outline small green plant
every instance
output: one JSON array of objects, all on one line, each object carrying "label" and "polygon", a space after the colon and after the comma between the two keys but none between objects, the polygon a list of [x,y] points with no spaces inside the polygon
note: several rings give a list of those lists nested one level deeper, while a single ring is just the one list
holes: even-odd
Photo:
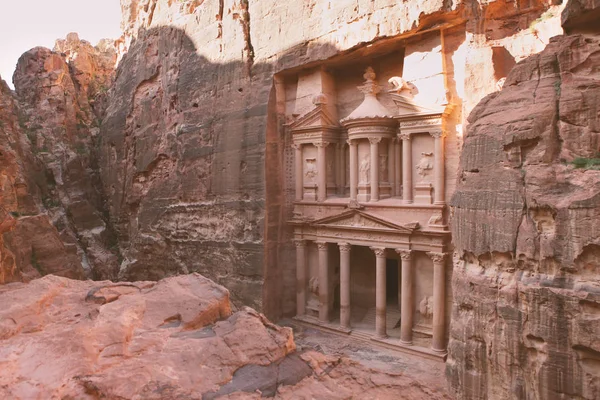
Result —
[{"label": "small green plant", "polygon": [[21,216],[21,213],[16,211],[11,211],[10,213],[13,217],[17,218]]},{"label": "small green plant", "polygon": [[595,156],[597,157],[591,158],[587,158],[581,157],[575,158],[572,162],[572,164],[578,169],[595,170],[600,170],[600,154],[599,154]]},{"label": "small green plant", "polygon": [[530,32],[535,35],[537,31],[536,25],[552,18],[555,16],[553,10],[548,10],[543,13],[538,18],[531,22],[531,23],[529,27]]}]

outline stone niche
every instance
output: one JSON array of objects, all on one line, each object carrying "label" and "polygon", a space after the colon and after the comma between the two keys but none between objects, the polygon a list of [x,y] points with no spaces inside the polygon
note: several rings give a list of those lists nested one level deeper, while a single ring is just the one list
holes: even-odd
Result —
[{"label": "stone niche", "polygon": [[361,334],[411,352],[441,358],[445,357],[446,335],[449,320],[446,311],[450,290],[449,268],[450,234],[447,226],[446,193],[445,180],[454,178],[445,161],[446,135],[444,129],[452,107],[447,104],[445,83],[448,77],[443,58],[442,32],[437,31],[413,40],[398,42],[384,52],[370,54],[362,52],[326,62],[316,67],[289,71],[278,77],[285,92],[285,110],[286,164],[290,166],[285,179],[290,228],[296,251],[296,270],[286,270],[296,278],[296,318],[304,322],[349,334]]}]

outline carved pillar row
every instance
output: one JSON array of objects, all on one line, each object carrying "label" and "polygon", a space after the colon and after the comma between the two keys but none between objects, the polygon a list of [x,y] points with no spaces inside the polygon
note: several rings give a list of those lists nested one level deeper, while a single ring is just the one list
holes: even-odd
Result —
[{"label": "carved pillar row", "polygon": [[445,179],[444,156],[444,135],[442,129],[431,133],[434,138],[434,178],[435,185],[434,189],[435,191],[434,204],[445,204]]},{"label": "carved pillar row", "polygon": [[395,189],[394,196],[399,197],[402,195],[402,168],[401,147],[401,143],[399,139],[394,140],[395,160]]},{"label": "carved pillar row", "polygon": [[297,292],[296,296],[297,300],[297,316],[301,316],[305,314],[306,308],[306,275],[307,270],[306,259],[306,241],[302,240],[295,240],[296,252],[296,264]]},{"label": "carved pillar row", "polygon": [[370,201],[374,202],[379,200],[379,143],[381,142],[381,138],[369,138],[370,146],[370,190]]},{"label": "carved pillar row", "polygon": [[388,142],[388,179],[390,186],[390,197],[393,197],[395,194],[395,186],[396,182],[395,175],[395,145],[396,139],[392,138]]},{"label": "carved pillar row", "polygon": [[345,191],[345,167],[346,163],[345,154],[346,156],[345,147],[345,143],[341,142],[336,145],[337,162],[336,165],[336,175],[337,191],[338,195],[343,196]]},{"label": "carved pillar row", "polygon": [[350,306],[350,256],[351,246],[347,243],[339,243],[340,255],[340,324],[342,328],[350,328],[351,309]]},{"label": "carved pillar row", "polygon": [[402,167],[403,189],[403,197],[404,203],[409,204],[413,202],[413,193],[412,170],[412,155],[411,138],[409,133],[403,133],[399,135],[402,141]]},{"label": "carved pillar row", "polygon": [[433,331],[432,348],[434,351],[441,352],[446,352],[445,337],[445,287],[446,283],[445,278],[445,264],[446,254],[444,253],[430,252],[428,254],[432,260],[434,268],[433,291],[433,320],[432,327]]},{"label": "carved pillar row", "polygon": [[401,335],[400,340],[405,344],[412,344],[412,334],[414,310],[413,278],[412,255],[412,251],[408,250],[398,249],[395,251],[400,255],[402,263],[401,284]]},{"label": "carved pillar row", "polygon": [[327,169],[326,148],[329,143],[323,141],[314,143],[317,148],[317,172],[318,182],[317,201],[321,202],[326,200],[327,196]]},{"label": "carved pillar row", "polygon": [[348,140],[349,148],[350,175],[350,198],[353,202],[357,200],[358,188],[358,140]]},{"label": "carved pillar row", "polygon": [[386,323],[386,267],[385,248],[375,247],[371,247],[375,254],[376,258],[376,328],[375,326],[376,333],[376,337],[381,338],[387,338]]},{"label": "carved pillar row", "polygon": [[320,307],[319,310],[319,320],[323,322],[329,322],[329,276],[328,253],[328,244],[325,242],[316,242],[318,249],[318,261],[319,277],[318,286]]},{"label": "carved pillar row", "polygon": [[301,143],[292,145],[295,150],[295,174],[296,178],[295,185],[295,200],[300,202],[303,198],[303,192],[304,190],[303,185],[304,181],[303,180],[304,176],[303,169],[302,146]]}]

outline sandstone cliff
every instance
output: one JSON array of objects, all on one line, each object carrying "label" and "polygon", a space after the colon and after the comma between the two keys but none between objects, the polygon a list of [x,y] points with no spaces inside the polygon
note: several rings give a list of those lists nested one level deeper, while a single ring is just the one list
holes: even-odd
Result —
[{"label": "sandstone cliff", "polygon": [[[8,178],[21,185],[21,195],[32,194],[29,210],[9,210],[24,215],[28,228],[13,230],[8,234],[12,239],[12,251],[21,254],[15,260],[15,269],[25,269],[32,263],[41,274],[76,268],[80,270],[75,276],[83,277],[82,265],[88,277],[103,278],[115,277],[118,264],[116,239],[106,222],[96,160],[96,140],[104,111],[106,94],[112,82],[116,52],[106,41],[96,48],[78,38],[76,34],[70,34],[66,40],[57,41],[56,52],[41,47],[30,50],[20,58],[13,78],[17,95],[12,97],[13,107],[2,120],[13,128],[4,132],[13,136],[13,143],[20,143],[23,150],[15,152],[15,158],[25,170],[29,169],[35,178],[19,183],[18,175],[7,174]],[[67,252],[68,259],[49,255],[58,251]],[[49,266],[45,259],[49,257],[55,257]],[[42,217],[30,218],[37,213],[43,213]],[[10,97],[10,92],[4,91],[3,96]],[[18,125],[13,122],[18,114]],[[33,234],[32,244],[28,243]],[[9,268],[7,263],[2,268]]]},{"label": "sandstone cliff", "polygon": [[596,399],[600,397],[600,224],[600,174],[598,170],[600,146],[600,34],[555,37],[545,50],[516,65],[510,73],[502,90],[485,98],[471,113],[461,158],[459,183],[453,199],[453,241],[457,249],[453,279],[453,308],[447,369],[450,384],[458,399],[553,399],[557,398]]}]

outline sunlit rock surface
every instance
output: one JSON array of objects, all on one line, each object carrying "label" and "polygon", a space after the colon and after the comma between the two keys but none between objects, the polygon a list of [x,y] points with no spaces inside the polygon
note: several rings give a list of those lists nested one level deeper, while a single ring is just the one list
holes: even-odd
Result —
[{"label": "sunlit rock surface", "polygon": [[452,200],[453,213],[452,230],[457,253],[453,278],[454,298],[447,369],[450,385],[458,398],[471,399],[537,398],[543,399],[560,398],[596,399],[600,397],[600,198],[600,172],[597,165],[600,142],[600,69],[600,35],[574,35],[554,38],[545,50],[516,65],[509,75],[502,90],[485,98],[471,113],[461,158],[459,184]]}]

